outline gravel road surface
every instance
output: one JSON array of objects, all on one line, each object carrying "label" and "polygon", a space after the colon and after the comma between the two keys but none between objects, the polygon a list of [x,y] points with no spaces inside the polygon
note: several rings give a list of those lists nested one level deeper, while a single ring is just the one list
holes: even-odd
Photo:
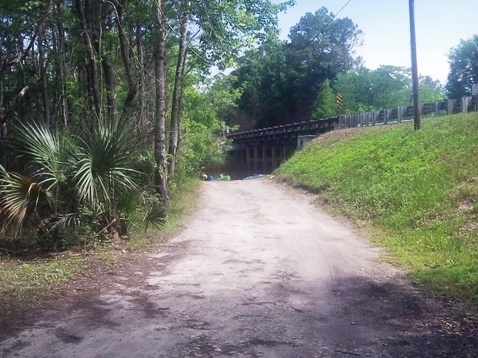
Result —
[{"label": "gravel road surface", "polygon": [[443,307],[433,300],[424,298],[404,279],[399,271],[380,261],[380,251],[372,247],[343,222],[334,219],[313,206],[311,195],[290,190],[267,179],[204,183],[201,202],[197,212],[180,233],[160,246],[156,252],[144,255],[136,266],[112,276],[99,294],[82,301],[72,302],[64,309],[47,312],[32,326],[27,327],[0,341],[1,357],[258,357],[475,357],[478,342],[473,336],[444,331],[440,314]]}]

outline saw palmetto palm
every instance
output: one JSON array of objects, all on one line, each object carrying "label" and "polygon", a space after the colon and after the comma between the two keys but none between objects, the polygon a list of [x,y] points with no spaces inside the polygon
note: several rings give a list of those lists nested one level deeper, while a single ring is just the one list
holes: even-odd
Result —
[{"label": "saw palmetto palm", "polygon": [[82,137],[77,137],[76,151],[70,159],[74,172],[73,178],[79,199],[88,205],[102,205],[106,211],[114,210],[115,202],[115,195],[121,191],[133,191],[138,189],[134,179],[139,173],[131,168],[131,164],[135,157],[135,153],[132,149],[131,136],[131,129],[128,125],[122,124],[117,125],[107,122],[100,121],[97,127]]}]

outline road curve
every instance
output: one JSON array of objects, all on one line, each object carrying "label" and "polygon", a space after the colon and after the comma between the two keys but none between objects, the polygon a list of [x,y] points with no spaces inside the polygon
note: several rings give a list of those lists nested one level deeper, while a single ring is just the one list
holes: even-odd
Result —
[{"label": "road curve", "polygon": [[311,196],[287,189],[266,179],[225,182],[204,182],[199,209],[180,233],[163,244],[157,252],[146,255],[141,265],[127,273],[112,276],[112,281],[99,295],[86,302],[73,304],[60,316],[53,314],[0,343],[0,356],[7,357],[238,357],[388,357],[429,356],[412,354],[423,349],[423,334],[419,340],[413,331],[417,319],[424,315],[423,302],[402,279],[398,271],[378,260],[380,252],[342,223],[317,210],[311,203]]}]

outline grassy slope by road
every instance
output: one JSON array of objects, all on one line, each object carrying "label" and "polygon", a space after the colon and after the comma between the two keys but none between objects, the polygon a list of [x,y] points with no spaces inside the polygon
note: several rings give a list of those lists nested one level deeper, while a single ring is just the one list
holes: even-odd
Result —
[{"label": "grassy slope by road", "polygon": [[386,248],[389,260],[407,269],[411,276],[423,283],[432,291],[452,297],[466,299],[478,304],[478,113],[423,120],[422,130],[416,131],[409,125],[340,130],[320,137],[281,166],[277,172],[279,179],[320,193],[320,202],[362,224],[372,227],[372,237],[374,242]]}]

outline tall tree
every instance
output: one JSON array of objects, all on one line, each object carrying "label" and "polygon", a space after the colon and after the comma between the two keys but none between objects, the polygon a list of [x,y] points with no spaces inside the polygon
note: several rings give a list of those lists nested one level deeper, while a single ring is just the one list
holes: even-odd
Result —
[{"label": "tall tree", "polygon": [[[121,116],[122,120],[130,116],[134,101],[137,95],[138,88],[136,77],[135,79],[134,73],[135,67],[133,63],[133,57],[132,50],[129,45],[129,41],[126,29],[127,24],[124,18],[124,14],[127,3],[125,0],[114,1],[116,8],[116,17],[115,17],[118,30],[118,36],[119,40],[121,57],[123,64],[127,87],[127,94],[123,104],[123,111]],[[139,54],[140,39],[137,38],[138,46],[138,52]],[[131,25],[131,32],[134,32],[134,30]]]},{"label": "tall tree", "polygon": [[370,110],[376,110],[384,108],[391,108],[408,104],[411,96],[411,83],[410,70],[406,68],[394,66],[381,66],[375,70],[370,70],[364,67],[358,69],[339,76],[335,84],[336,91],[344,94],[344,113],[355,113]]},{"label": "tall tree", "polygon": [[282,43],[273,41],[253,52],[247,53],[238,70],[233,73],[237,77],[235,88],[243,88],[243,94],[239,103],[240,110],[243,116],[254,116],[257,128],[311,119],[317,97],[326,81],[333,82],[339,73],[346,72],[355,62],[353,55],[353,48],[360,43],[361,32],[349,18],[339,19],[322,7],[315,14],[309,13],[302,17],[297,25],[292,28],[289,37],[289,41]]},{"label": "tall tree", "polygon": [[[70,111],[67,95],[67,84],[68,74],[71,70],[66,56],[62,56],[54,56],[53,63],[54,71],[57,81],[56,85],[54,88],[56,103],[58,103],[58,117],[65,128],[68,127]],[[53,53],[60,54],[64,54],[67,52],[65,24],[66,16],[67,12],[62,0],[55,0],[53,16],[52,17],[52,45]]]},{"label": "tall tree", "polygon": [[313,110],[313,105],[323,84],[327,80],[334,81],[338,74],[351,69],[354,62],[352,55],[353,48],[361,42],[361,32],[353,22],[347,18],[338,19],[324,7],[313,13],[308,13],[300,19],[299,23],[292,28],[289,36],[290,42],[287,46],[287,54],[288,64],[297,72],[298,76],[296,80],[297,86],[295,93],[299,95],[296,104],[297,119],[309,119]]},{"label": "tall tree", "polygon": [[326,80],[323,85],[314,104],[314,110],[312,116],[313,119],[323,119],[332,117],[336,116],[337,112],[336,98],[336,94],[331,86],[330,81]]},{"label": "tall tree", "polygon": [[[31,1],[24,1],[22,2],[8,3],[2,9],[0,20],[0,140],[4,140],[8,134],[11,123],[16,116],[20,115],[26,118],[38,117],[39,112],[34,112],[35,106],[33,103],[29,106],[22,106],[22,104],[30,95],[31,89],[37,81],[31,81],[31,77],[35,70],[35,65],[31,59],[38,36],[39,29],[38,24],[43,25],[44,21],[38,18],[38,10]],[[32,102],[34,102],[34,93],[32,96]]]},{"label": "tall tree", "polygon": [[446,87],[446,91],[450,99],[451,98],[457,98],[469,95],[471,95],[472,83],[478,83],[478,35],[474,35],[474,37],[467,40],[461,40],[458,46],[451,49],[448,56],[450,65],[450,71],[448,75],[448,81]]},{"label": "tall tree", "polygon": [[178,158],[178,150],[181,130],[180,123],[181,110],[184,80],[186,66],[187,44],[188,40],[187,35],[188,22],[191,4],[190,0],[183,3],[176,0],[174,4],[178,14],[179,30],[179,40],[176,65],[172,98],[171,114],[170,133],[168,153],[170,158],[168,174],[170,176],[174,175],[176,165]]},{"label": "tall tree", "polygon": [[419,77],[419,84],[420,98],[422,103],[430,103],[440,101],[442,101],[445,97],[444,89],[439,80],[435,80],[428,76]]},{"label": "tall tree", "polygon": [[136,145],[155,150],[157,167],[156,188],[165,202],[168,198],[168,180],[173,176],[180,151],[182,105],[188,74],[201,71],[204,78],[208,69],[214,67],[224,69],[234,63],[240,53],[259,44],[272,34],[277,33],[277,12],[294,1],[290,0],[275,5],[271,0],[192,1],[188,0],[115,0],[105,1],[83,0],[19,0],[1,5],[0,22],[0,135],[5,138],[13,120],[45,122],[54,131],[61,127],[94,129],[101,120],[118,124],[123,121],[135,121],[142,140],[137,140]]},{"label": "tall tree", "polygon": [[81,32],[86,49],[87,59],[87,66],[86,64],[88,86],[92,96],[94,109],[97,119],[101,118],[101,102],[99,78],[97,64],[97,56],[94,45],[92,24],[93,22],[91,18],[93,12],[91,9],[91,4],[89,0],[74,0],[78,18],[81,28]]},{"label": "tall tree", "polygon": [[164,1],[160,0],[156,0],[156,34],[154,43],[155,69],[154,73],[155,81],[155,109],[154,132],[154,152],[157,167],[155,181],[156,189],[164,202],[168,202],[169,198],[168,177],[167,145],[166,128],[166,121],[167,101],[166,97],[167,87],[167,41],[169,30],[165,11],[166,9]]},{"label": "tall tree", "polygon": [[[343,93],[344,97],[343,112],[349,114],[402,106],[408,106],[411,102],[412,89],[410,69],[396,66],[381,66],[375,70],[371,70],[363,66],[343,74],[340,74],[333,86],[336,92]],[[429,77],[419,77],[419,84],[420,95],[423,103],[439,101],[443,99],[443,90],[439,82],[434,80]]]},{"label": "tall tree", "polygon": [[286,63],[286,55],[283,44],[276,39],[256,49],[249,51],[240,59],[238,69],[232,73],[233,86],[234,90],[241,90],[242,94],[238,102],[239,109],[233,120],[234,124],[238,124],[243,131],[256,127],[265,127],[285,123],[292,114],[295,106],[295,98],[293,94],[295,83],[293,79],[296,74]]},{"label": "tall tree", "polygon": [[[155,75],[156,87],[155,142],[156,163],[159,171],[157,178],[156,185],[163,200],[167,202],[167,183],[169,174],[173,174],[179,151],[180,125],[180,115],[182,99],[182,91],[187,60],[187,46],[194,46],[197,58],[200,58],[207,68],[213,66],[223,69],[233,63],[241,51],[263,41],[272,35],[277,33],[277,12],[293,1],[287,1],[282,4],[276,5],[269,0],[233,0],[220,2],[214,1],[193,2],[188,0],[182,1],[165,1],[157,0],[155,12],[156,16],[155,39]],[[173,85],[172,103],[166,98],[169,81],[166,70],[169,64],[171,51],[167,46],[173,43],[177,49],[177,54]],[[169,130],[169,142],[166,133],[167,107],[171,103],[171,110]],[[195,34],[188,35],[187,28],[192,28],[196,30]],[[164,151],[169,148],[169,157],[164,156]]]}]

